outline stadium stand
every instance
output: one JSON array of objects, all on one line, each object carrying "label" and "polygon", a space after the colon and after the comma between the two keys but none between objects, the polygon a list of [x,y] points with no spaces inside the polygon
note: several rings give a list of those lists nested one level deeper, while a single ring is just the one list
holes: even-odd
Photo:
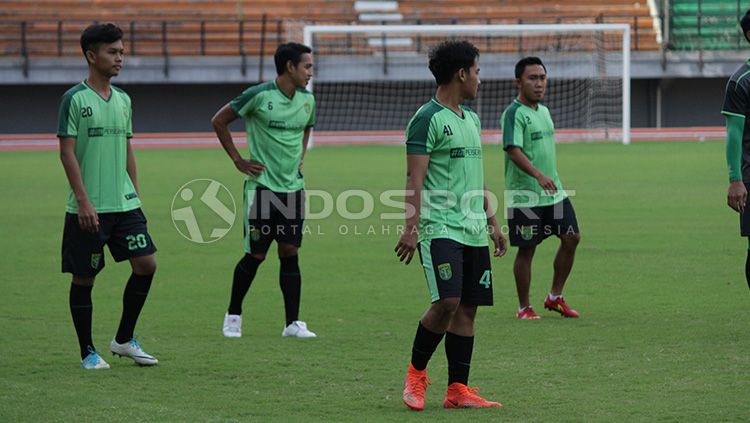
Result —
[{"label": "stadium stand", "polygon": [[744,14],[745,10],[739,1],[723,0],[672,0],[670,14],[670,30],[669,47],[676,50],[717,50],[738,49],[743,46],[744,41],[741,37],[741,31],[737,31],[737,23]]},{"label": "stadium stand", "polygon": [[299,20],[318,22],[352,22],[358,20],[351,1],[335,0],[295,0],[254,2],[230,0],[41,0],[32,3],[28,1],[0,1],[0,55],[19,55],[24,48],[29,56],[66,56],[79,54],[77,40],[82,29],[92,21],[111,21],[117,23],[130,34],[127,46],[130,55],[163,55],[167,49],[169,55],[181,56],[198,55],[240,55],[240,44],[246,55],[259,55],[265,40],[274,44],[283,38],[284,21]]},{"label": "stadium stand", "polygon": [[261,2],[230,0],[71,0],[2,0],[0,4],[0,56],[50,57],[79,55],[77,41],[81,30],[92,21],[115,21],[128,32],[126,47],[130,55],[155,56],[227,55],[256,55],[268,53],[278,41],[286,39],[288,27],[294,23],[307,22],[346,24],[355,23],[379,23],[377,15],[391,23],[479,23],[483,24],[548,23],[627,23],[632,26],[632,50],[656,51],[661,47],[647,0],[559,0],[552,2],[541,0],[434,0],[427,9],[422,1],[411,0],[386,3],[386,14],[359,14],[358,9],[367,8],[367,1],[321,0],[272,0]]}]

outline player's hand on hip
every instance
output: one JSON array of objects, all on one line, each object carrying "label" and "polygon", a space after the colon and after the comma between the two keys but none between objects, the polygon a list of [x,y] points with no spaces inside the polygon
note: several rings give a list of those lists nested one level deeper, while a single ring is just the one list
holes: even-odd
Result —
[{"label": "player's hand on hip", "polygon": [[545,175],[541,174],[536,178],[539,184],[542,188],[547,194],[553,194],[557,192],[557,188],[555,184],[554,180]]},{"label": "player's hand on hip", "polygon": [[257,176],[261,174],[265,169],[265,165],[259,162],[252,160],[246,160],[242,159],[235,162],[235,165],[239,171],[245,174],[252,176]]},{"label": "player's hand on hip", "polygon": [[78,218],[79,226],[85,231],[95,233],[99,231],[99,221],[98,216],[95,209],[91,203],[88,199],[87,199],[78,203]]},{"label": "player's hand on hip", "polygon": [[411,261],[414,255],[417,243],[417,233],[414,231],[410,231],[407,229],[401,236],[394,250],[399,258],[400,261],[408,265]]},{"label": "player's hand on hip", "polygon": [[742,180],[731,182],[728,189],[727,198],[727,205],[734,210],[740,213],[743,213],[746,205],[748,193]]}]

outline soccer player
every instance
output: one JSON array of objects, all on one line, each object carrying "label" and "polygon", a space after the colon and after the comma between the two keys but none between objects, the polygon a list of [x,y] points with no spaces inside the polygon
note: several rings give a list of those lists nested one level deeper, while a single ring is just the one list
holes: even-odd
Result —
[{"label": "soccer player", "polygon": [[429,54],[429,67],[438,85],[435,97],[421,107],[409,122],[406,133],[407,157],[406,202],[413,211],[407,212],[405,230],[394,249],[401,261],[409,264],[418,247],[432,302],[420,320],[413,343],[411,360],[404,383],[403,400],[408,407],[415,410],[423,410],[425,390],[430,381],[426,374],[427,364],[441,340],[445,337],[445,350],[448,362],[448,387],[443,405],[447,408],[471,408],[500,407],[501,403],[488,401],[478,395],[478,389],[467,387],[474,340],[474,322],[478,305],[493,305],[492,278],[487,237],[488,231],[494,243],[494,257],[505,255],[506,246],[490,204],[484,184],[480,122],[476,113],[461,103],[476,98],[479,85],[478,49],[467,41],[446,41],[435,47]]},{"label": "soccer player", "polygon": [[519,93],[517,97],[503,112],[500,123],[503,130],[503,145],[505,152],[505,200],[508,211],[509,238],[512,246],[518,247],[513,269],[515,278],[520,307],[516,315],[520,319],[540,319],[529,303],[529,291],[531,280],[531,266],[536,246],[549,236],[554,235],[560,239],[561,243],[554,260],[554,271],[551,290],[544,302],[544,308],[560,313],[563,317],[579,317],[579,313],[568,306],[562,296],[563,288],[573,266],[576,248],[580,240],[580,235],[575,212],[558,176],[554,140],[554,124],[547,107],[540,103],[544,96],[547,83],[546,67],[538,57],[525,57],[515,65],[515,80]]},{"label": "soccer player", "polygon": [[[297,254],[302,242],[304,201],[303,161],[311,129],[315,123],[315,103],[313,95],[304,89],[313,74],[312,50],[301,44],[291,42],[279,45],[274,57],[278,77],[274,80],[251,87],[220,109],[212,119],[212,124],[223,147],[239,171],[246,175],[244,190],[244,255],[235,267],[230,301],[223,325],[223,335],[227,337],[241,337],[242,313],[242,302],[273,240],[277,241],[280,264],[279,281],[284,300],[286,322],[281,336],[308,338],[317,337],[299,317],[301,280]],[[243,159],[234,145],[228,124],[240,117],[245,119],[250,160]]]},{"label": "soccer player", "polygon": [[140,207],[135,159],[130,140],[132,136],[132,119],[131,100],[125,92],[111,84],[111,79],[118,75],[123,64],[123,33],[117,26],[109,23],[90,25],[81,35],[80,43],[90,71],[86,80],[74,86],[63,95],[59,111],[58,135],[60,142],[60,157],[70,186],[67,201],[62,247],[62,272],[73,273],[69,296],[70,310],[79,342],[83,369],[105,369],[109,367],[96,350],[92,340],[92,301],[91,294],[95,278],[104,266],[103,246],[107,245],[115,261],[129,260],[132,270],[123,295],[123,312],[117,333],[110,345],[111,353],[133,359],[137,364],[147,366],[156,365],[158,360],[144,351],[134,337],[134,329],[150,288],[156,268],[155,247],[147,228],[147,221]]},{"label": "soccer player", "polygon": [[[745,267],[745,273],[747,284],[750,288],[750,213],[746,207],[747,194],[750,189],[750,122],[746,119],[750,111],[750,62],[746,62],[740,66],[727,82],[724,104],[721,112],[725,117],[727,132],[726,155],[729,177],[729,185],[727,195],[727,205],[740,214],[740,233],[742,237],[748,237],[748,249]],[[740,23],[745,38],[750,42],[750,10],[748,10]]]}]

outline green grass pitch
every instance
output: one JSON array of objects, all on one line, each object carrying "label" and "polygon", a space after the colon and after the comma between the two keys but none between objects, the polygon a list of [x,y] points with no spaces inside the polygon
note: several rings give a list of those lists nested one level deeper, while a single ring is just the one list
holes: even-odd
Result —
[{"label": "green grass pitch", "polygon": [[[245,302],[244,338],[224,339],[219,331],[228,300],[232,270],[241,253],[241,228],[237,224],[226,238],[211,244],[194,244],[180,236],[170,220],[170,205],[177,188],[194,178],[212,178],[226,185],[241,205],[242,178],[220,148],[189,150],[137,150],[143,206],[158,249],[158,274],[136,331],[144,348],[161,360],[156,368],[139,368],[127,360],[104,355],[113,369],[88,373],[79,368],[76,340],[67,305],[69,277],[59,272],[66,180],[56,152],[0,152],[0,184],[3,200],[0,299],[0,421],[426,421],[670,421],[748,421],[750,381],[749,291],[743,276],[746,242],[738,236],[738,216],[725,206],[726,175],[722,143],[579,144],[558,146],[559,171],[565,188],[572,189],[583,238],[565,296],[583,318],[571,321],[543,311],[540,322],[515,320],[517,303],[511,269],[514,252],[493,261],[496,306],[479,310],[470,384],[506,406],[492,410],[444,410],[441,405],[448,376],[442,344],[427,369],[432,381],[424,413],[409,412],[399,399],[416,323],[430,301],[418,261],[405,268],[395,257],[396,233],[382,234],[379,216],[351,223],[339,217],[307,222],[317,229],[305,238],[300,258],[303,277],[302,315],[320,338],[312,340],[282,339],[283,309],[274,250],[260,270]],[[359,187],[375,194],[405,186],[405,161],[403,147],[315,147],[305,161],[307,188],[338,192]],[[94,291],[94,342],[104,353],[117,327],[128,264],[115,265],[109,255]],[[538,250],[533,269],[532,302],[538,311],[550,284],[552,259],[558,241],[549,238]],[[486,184],[499,195],[502,188],[502,149],[494,144],[484,149]],[[357,210],[358,199],[351,199],[350,210]],[[379,233],[367,235],[370,224]],[[339,234],[343,224],[351,233]]]}]

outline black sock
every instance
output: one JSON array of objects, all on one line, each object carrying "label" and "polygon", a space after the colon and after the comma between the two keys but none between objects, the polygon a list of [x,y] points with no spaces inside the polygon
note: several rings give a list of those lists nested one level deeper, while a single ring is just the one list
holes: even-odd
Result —
[{"label": "black sock", "polygon": [[448,385],[457,382],[467,385],[470,369],[470,364],[473,350],[474,336],[468,337],[462,336],[447,332],[445,339],[445,349],[448,362],[449,372]]},{"label": "black sock", "polygon": [[242,303],[253,281],[259,266],[262,262],[249,254],[245,254],[235,267],[233,278],[233,282],[230,301],[228,309],[228,314],[237,315],[242,315]]},{"label": "black sock", "polygon": [[71,284],[69,298],[70,311],[79,343],[81,358],[85,358],[89,354],[88,349],[95,350],[92,340],[92,312],[93,308],[92,304],[91,293],[94,286],[84,286],[75,284]]},{"label": "black sock", "polygon": [[152,281],[154,274],[144,275],[139,275],[132,273],[128,281],[123,294],[123,309],[120,324],[115,338],[116,342],[122,344],[131,340],[134,336],[134,329],[141,311],[145,303]]},{"label": "black sock", "polygon": [[748,284],[749,289],[750,287],[750,250],[749,248],[747,255],[747,257],[745,267],[745,272],[746,280]]},{"label": "black sock", "polygon": [[298,254],[290,257],[280,257],[280,264],[279,281],[284,300],[286,324],[287,326],[298,319],[301,293],[301,277],[298,262]]},{"label": "black sock", "polygon": [[413,343],[411,363],[416,370],[424,370],[432,355],[443,338],[444,334],[440,334],[432,332],[425,328],[420,321],[418,327]]}]

